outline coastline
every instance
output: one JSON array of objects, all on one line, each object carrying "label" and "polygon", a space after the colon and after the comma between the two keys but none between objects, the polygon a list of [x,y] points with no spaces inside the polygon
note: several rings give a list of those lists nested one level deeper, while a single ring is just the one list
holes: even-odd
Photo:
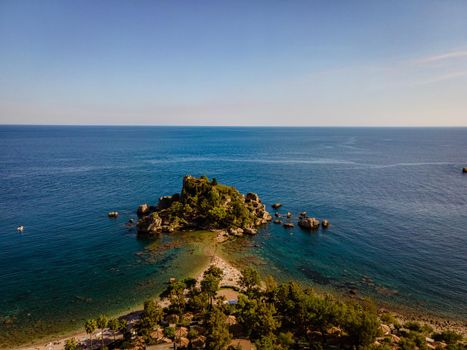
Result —
[{"label": "coastline", "polygon": [[[378,308],[378,313],[381,314],[387,312],[391,313],[397,321],[403,324],[407,322],[418,322],[422,324],[431,326],[435,332],[447,330],[453,330],[467,337],[467,329],[466,324],[462,321],[433,314],[429,312],[422,313],[406,308],[396,308],[383,302],[377,300],[373,300]],[[203,252],[209,260],[203,265],[194,269],[184,277],[196,276],[198,283],[202,278],[204,272],[212,265],[220,268],[224,271],[224,275],[220,284],[220,290],[218,295],[223,295],[223,291],[231,289],[239,288],[238,280],[241,275],[240,271],[241,267],[229,258],[225,252],[218,248],[221,243],[215,242],[212,244],[207,244],[202,247]],[[12,348],[12,350],[56,350],[63,349],[65,343],[67,339],[75,338],[79,341],[84,341],[90,337],[81,329],[69,332],[63,335],[57,336],[51,336],[44,340],[33,341],[31,345],[22,345]],[[133,318],[134,322],[143,308],[142,304],[132,307],[128,311],[112,315],[114,317]],[[334,290],[330,293],[345,300],[357,300],[362,297],[350,297],[336,290]],[[321,293],[328,293],[331,291],[316,289]],[[227,296],[232,295],[227,292]]]}]

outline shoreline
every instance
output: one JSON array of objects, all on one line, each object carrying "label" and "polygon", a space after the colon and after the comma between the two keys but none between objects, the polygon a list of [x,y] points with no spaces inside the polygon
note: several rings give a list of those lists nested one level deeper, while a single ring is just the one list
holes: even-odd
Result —
[{"label": "shoreline", "polygon": [[[395,308],[391,305],[374,299],[373,300],[378,308],[378,315],[388,311],[398,321],[402,324],[413,321],[423,324],[431,326],[434,332],[448,330],[453,330],[467,338],[467,328],[465,322],[453,318],[449,318],[437,315],[430,312],[425,313],[403,308]],[[203,276],[203,273],[212,265],[220,268],[225,272],[220,284],[220,290],[232,289],[239,288],[238,280],[241,275],[239,267],[225,256],[226,254],[218,249],[219,242],[212,245],[207,245],[202,248],[208,258],[208,262],[202,266],[194,270],[185,277],[194,276],[199,283]],[[18,345],[11,350],[56,350],[63,349],[66,340],[73,338],[82,341],[90,337],[82,330],[76,330],[60,336],[52,336],[45,341],[41,340],[29,345]],[[112,315],[114,317],[121,317],[126,318],[133,317],[142,311],[143,305],[141,304],[137,306],[130,307],[128,311]],[[356,296],[352,297],[344,294],[335,289],[331,294],[344,299],[351,300],[359,300],[362,296]],[[328,293],[330,291],[318,290],[319,293]],[[98,333],[94,334],[95,339]]]}]

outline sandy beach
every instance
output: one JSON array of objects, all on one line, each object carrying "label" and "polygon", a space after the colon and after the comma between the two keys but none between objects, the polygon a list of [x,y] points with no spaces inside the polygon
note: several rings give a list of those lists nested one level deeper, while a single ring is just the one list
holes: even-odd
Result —
[{"label": "sandy beach", "polygon": [[[217,249],[212,247],[205,247],[210,250],[206,251],[211,253],[209,261],[197,275],[197,279],[198,283],[202,280],[204,272],[212,265],[220,268],[224,272],[223,277],[220,283],[220,289],[217,296],[223,296],[226,300],[235,299],[239,293],[234,290],[239,288],[239,280],[241,276],[240,270],[224,259],[215,254]],[[466,336],[467,334],[465,325],[459,322],[426,316],[407,313],[397,312],[393,310],[387,310],[394,314],[395,318],[402,323],[409,321],[415,321],[429,325],[436,331],[441,331],[447,329],[453,330]],[[63,337],[58,337],[51,341],[40,343],[36,345],[25,346],[16,348],[16,350],[62,350],[67,339],[76,338],[80,343],[84,343],[88,341],[89,337],[84,331],[78,331]],[[138,321],[138,316],[143,306],[128,314],[120,315],[130,320],[130,323]],[[105,332],[104,335],[110,343],[112,337],[111,332]],[[100,338],[100,332],[95,332],[93,339]],[[166,303],[161,301],[162,306],[167,306]],[[95,340],[95,344],[99,343]]]},{"label": "sandy beach", "polygon": [[[238,294],[230,288],[238,288],[241,274],[239,270],[231,264],[222,258],[216,255],[212,255],[209,260],[209,262],[197,275],[198,283],[202,280],[204,272],[212,265],[221,268],[224,274],[220,284],[221,289],[218,294],[219,296],[223,296],[228,300],[233,298]],[[54,339],[44,342],[38,342],[38,344],[18,347],[14,350],[63,350],[65,343],[68,339],[75,338],[80,343],[88,343],[89,337],[85,332],[81,330],[62,337],[59,336]],[[120,315],[130,320],[130,323],[137,321],[139,312],[142,311],[142,305],[138,308],[137,308],[128,314]],[[95,340],[101,337],[101,332],[96,332],[93,337],[95,345],[100,344],[100,340]],[[113,338],[113,334],[109,331],[104,332],[104,337],[110,342]],[[161,301],[162,306],[167,306],[166,303]]]}]

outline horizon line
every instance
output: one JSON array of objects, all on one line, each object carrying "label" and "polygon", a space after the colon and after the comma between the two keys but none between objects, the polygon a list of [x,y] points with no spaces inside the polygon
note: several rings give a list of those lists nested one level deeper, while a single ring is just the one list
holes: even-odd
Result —
[{"label": "horizon line", "polygon": [[253,125],[243,125],[221,124],[205,124],[201,125],[197,124],[52,124],[46,123],[42,124],[28,123],[0,123],[0,127],[7,126],[23,126],[66,127],[194,127],[225,128],[229,127],[234,128],[236,127],[241,128],[408,128],[467,128],[467,125],[304,125],[265,125],[261,124]]}]

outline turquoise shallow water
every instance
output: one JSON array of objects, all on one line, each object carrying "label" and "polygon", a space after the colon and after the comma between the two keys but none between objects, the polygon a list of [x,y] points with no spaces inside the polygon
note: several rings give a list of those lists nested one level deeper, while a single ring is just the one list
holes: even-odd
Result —
[{"label": "turquoise shallow water", "polygon": [[[243,246],[250,246],[244,254],[259,257],[263,267],[285,278],[295,278],[333,288],[355,287],[363,293],[406,305],[467,319],[467,176],[460,173],[461,166],[467,166],[467,129],[264,128],[116,127],[68,127],[0,126],[0,319],[0,345],[15,339],[27,339],[59,328],[66,329],[80,323],[82,319],[112,310],[125,310],[160,289],[167,277],[183,267],[177,257],[192,256],[191,265],[202,259],[183,245],[166,249],[150,260],[138,255],[150,242],[139,240],[124,225],[139,203],[156,200],[160,195],[179,192],[184,174],[213,176],[222,182],[236,186],[243,192],[258,192],[265,203],[282,202],[285,209],[297,213],[304,210],[313,215],[329,218],[332,224],[327,232],[306,233],[295,227],[291,232],[272,224],[262,229],[261,234],[251,240],[245,239]],[[105,214],[111,210],[117,210],[122,214],[118,220],[109,220]],[[27,228],[21,235],[15,232],[19,223]]]}]

